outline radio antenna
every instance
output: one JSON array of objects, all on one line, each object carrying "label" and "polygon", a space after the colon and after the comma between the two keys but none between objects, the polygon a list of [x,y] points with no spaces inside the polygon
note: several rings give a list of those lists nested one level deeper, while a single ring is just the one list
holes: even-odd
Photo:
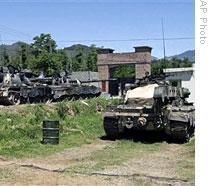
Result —
[{"label": "radio antenna", "polygon": [[163,18],[161,19],[162,27],[162,32],[163,42],[163,46],[164,58],[164,62],[165,60],[165,56],[166,58],[165,53],[165,42],[164,29],[163,22]]}]

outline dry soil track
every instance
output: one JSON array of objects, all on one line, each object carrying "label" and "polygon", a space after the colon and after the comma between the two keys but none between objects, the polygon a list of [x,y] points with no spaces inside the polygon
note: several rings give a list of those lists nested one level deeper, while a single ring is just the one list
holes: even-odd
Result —
[{"label": "dry soil track", "polygon": [[[158,185],[167,186],[189,186],[194,185],[194,180],[189,180],[180,176],[180,175],[176,168],[180,160],[181,159],[195,156],[194,155],[194,150],[189,151],[182,145],[165,143],[161,148],[161,150],[150,154],[139,157],[137,152],[135,157],[124,162],[120,165],[108,165],[103,172],[97,171],[93,171],[89,173],[79,172],[71,172],[71,167],[77,165],[89,167],[95,164],[94,159],[88,158],[98,151],[105,150],[107,148],[111,148],[115,145],[114,141],[97,140],[94,143],[80,147],[67,149],[61,152],[44,157],[16,159],[7,159],[0,156],[0,167],[8,170],[8,174],[0,176],[0,185],[10,186],[11,185],[34,185],[45,186],[68,185],[72,186],[76,185],[87,186],[102,185],[113,186],[111,185],[124,186],[140,185],[143,186],[154,186]],[[82,162],[86,158],[88,159]]]}]

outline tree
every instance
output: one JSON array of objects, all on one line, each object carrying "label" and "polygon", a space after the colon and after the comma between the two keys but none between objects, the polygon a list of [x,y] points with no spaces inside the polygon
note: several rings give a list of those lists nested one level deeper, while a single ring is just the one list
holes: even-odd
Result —
[{"label": "tree", "polygon": [[87,69],[85,70],[90,71],[97,71],[97,49],[95,45],[91,45],[88,53],[86,59],[87,65]]},{"label": "tree", "polygon": [[152,63],[151,68],[151,74],[158,75],[162,75],[163,73],[163,69],[167,68],[171,68],[171,64],[169,60],[165,59],[161,59],[159,60],[155,61],[157,62]]},{"label": "tree", "polygon": [[93,43],[90,47],[83,45],[77,44],[79,45],[74,45],[67,50],[70,50],[71,52],[71,59],[72,71],[97,71],[97,49],[95,45]]},{"label": "tree", "polygon": [[118,67],[113,70],[113,77],[117,78],[124,77],[135,77],[135,67],[133,66],[121,66],[123,67]]},{"label": "tree", "polygon": [[11,58],[11,62],[10,60],[11,64],[13,64],[15,67],[19,67],[18,66],[24,69],[25,69],[29,68],[30,64],[29,65],[30,61],[30,56],[31,58],[30,53],[31,53],[30,49],[30,46],[24,43],[21,43],[20,46],[20,50],[17,51],[16,55],[12,55]]},{"label": "tree", "polygon": [[184,58],[183,61],[183,67],[192,67],[192,63],[190,62],[189,58]]},{"label": "tree", "polygon": [[56,64],[56,61],[59,61],[59,66],[61,67],[59,67],[61,70],[68,71],[70,70],[70,62],[69,58],[68,58],[65,50],[57,50],[57,51],[53,56],[53,62],[54,60]]},{"label": "tree", "polygon": [[152,62],[151,69],[151,73],[155,75],[162,75],[163,73],[163,69],[170,68],[174,68],[191,67],[192,65],[192,64],[189,60],[188,58],[180,59],[176,57],[174,57],[170,60],[165,59],[157,60],[154,62]]},{"label": "tree", "polygon": [[86,66],[84,59],[85,61],[84,53],[84,49],[83,47],[79,45],[79,46],[76,47],[76,54],[72,59],[72,70],[75,71],[84,71],[85,69],[85,64]]},{"label": "tree", "polygon": [[33,38],[34,42],[34,43],[31,44],[31,46],[33,50],[35,56],[38,56],[40,53],[40,51],[45,50],[50,53],[52,53],[56,52],[56,46],[57,48],[56,42],[52,39],[50,34],[46,34],[42,33],[42,34],[39,35],[41,36],[37,36]]},{"label": "tree", "polygon": [[151,74],[156,75],[156,76],[162,74],[162,72],[161,63],[156,61],[157,62],[153,62],[151,66]]},{"label": "tree", "polygon": [[7,66],[10,62],[10,59],[8,51],[7,52],[6,48],[4,48],[2,54],[2,66],[6,66],[5,65]]},{"label": "tree", "polygon": [[21,44],[21,67],[25,69],[26,68],[28,68],[30,59],[29,58],[29,51],[30,53],[29,48],[26,44]]},{"label": "tree", "polygon": [[64,50],[56,50],[56,42],[52,39],[50,34],[42,34],[39,36],[34,37],[35,42],[31,44],[32,52],[33,56],[31,60],[31,68],[37,75],[41,73],[42,72],[46,75],[47,75],[51,76],[54,72],[55,71],[59,71],[68,70],[69,66],[69,60]]}]

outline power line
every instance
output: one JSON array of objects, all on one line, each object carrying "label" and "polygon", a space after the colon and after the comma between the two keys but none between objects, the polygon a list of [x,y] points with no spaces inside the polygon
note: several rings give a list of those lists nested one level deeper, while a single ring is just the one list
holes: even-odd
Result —
[{"label": "power line", "polygon": [[[135,39],[112,39],[96,40],[65,40],[55,41],[58,42],[123,42],[138,41],[157,41],[161,40],[162,42],[163,38],[137,38]],[[165,38],[165,40],[193,40],[196,38],[194,37],[178,37],[174,38]]]},{"label": "power line", "polygon": [[[163,38],[133,38],[129,39],[100,39],[82,40],[59,40],[55,42],[61,42],[59,43],[66,42],[123,42],[140,41],[156,41],[163,40]],[[31,35],[32,34],[25,33],[9,27],[8,26],[0,25],[0,31],[10,35],[12,35],[23,38],[25,42],[26,41],[33,41],[33,39],[30,39],[35,37]],[[194,37],[167,37],[169,38],[164,38],[164,40],[191,40],[196,38]],[[0,41],[9,42],[14,42],[18,41],[14,39],[9,39],[11,40],[2,40]]]},{"label": "power line", "polygon": [[[15,39],[7,40],[3,40],[2,38],[1,42],[17,42],[17,38],[15,41]],[[25,42],[30,42],[34,40],[30,39],[32,40],[25,40],[23,39],[20,41]]]},{"label": "power line", "polygon": [[[58,42],[93,42],[91,41],[98,42],[108,42],[123,41],[145,41],[143,40],[148,41],[156,41],[163,40],[163,38],[137,38],[135,39],[101,39],[85,40],[65,40],[55,41]],[[196,38],[194,37],[169,37],[165,38],[165,40],[192,40]],[[17,41],[14,39],[10,39],[12,40],[0,40],[3,41]],[[30,40],[32,40],[31,38]]]},{"label": "power line", "polygon": [[[143,41],[163,41],[163,38],[138,38],[134,39],[113,39],[93,40],[95,39],[91,40],[59,40],[55,42],[57,43],[85,43],[89,42],[93,43],[104,42],[126,42]],[[176,37],[172,38],[168,37],[170,38],[164,38],[164,42],[166,41],[170,41],[187,40],[193,40],[196,38],[194,37]],[[16,42],[18,41],[14,39],[8,40],[1,39],[2,44],[3,43],[8,42]],[[32,39],[28,40],[29,39],[25,40],[27,39],[21,39],[22,42],[33,42],[33,40]]]},{"label": "power line", "polygon": [[33,36],[27,33],[22,32],[12,28],[8,27],[9,26],[0,25],[0,32],[5,32],[3,33],[11,35],[26,39],[32,38]]}]

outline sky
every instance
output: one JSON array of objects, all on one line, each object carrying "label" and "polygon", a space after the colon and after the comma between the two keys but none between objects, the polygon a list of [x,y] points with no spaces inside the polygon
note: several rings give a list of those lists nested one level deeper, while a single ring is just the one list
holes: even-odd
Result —
[{"label": "sky", "polygon": [[35,1],[8,1],[0,0],[0,44],[11,44],[18,41],[23,41],[27,43],[33,43],[33,38],[40,35],[41,33],[50,34],[52,38],[56,41],[57,49],[67,47],[76,44],[83,44],[89,46],[94,43],[97,47],[112,48],[115,53],[128,52],[134,52],[134,46],[148,46],[152,47],[152,56],[160,58],[164,57],[163,37],[165,41],[165,55],[168,56],[179,54],[187,50],[191,50],[195,49],[195,1],[191,0],[152,0],[133,0],[127,1],[123,0],[119,1],[115,0],[101,1],[72,1],[68,0],[62,1],[43,1],[39,0]]}]

